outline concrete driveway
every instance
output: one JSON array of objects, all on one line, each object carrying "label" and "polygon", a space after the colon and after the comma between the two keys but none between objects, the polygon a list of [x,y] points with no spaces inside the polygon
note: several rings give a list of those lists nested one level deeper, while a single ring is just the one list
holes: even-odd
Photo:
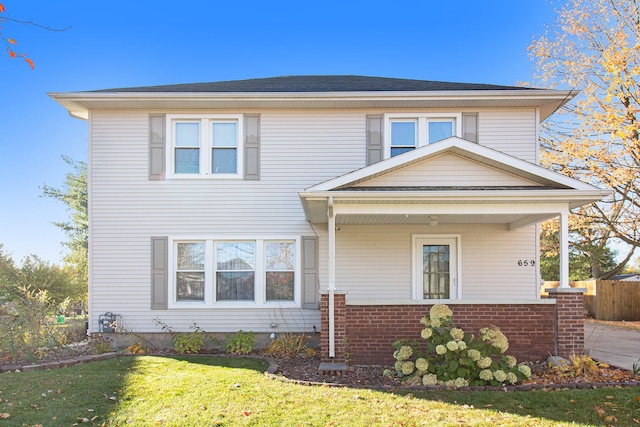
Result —
[{"label": "concrete driveway", "polygon": [[634,362],[640,364],[640,331],[624,329],[621,328],[585,322],[584,326],[585,334],[585,354],[589,355],[594,359],[616,367],[632,370]]}]

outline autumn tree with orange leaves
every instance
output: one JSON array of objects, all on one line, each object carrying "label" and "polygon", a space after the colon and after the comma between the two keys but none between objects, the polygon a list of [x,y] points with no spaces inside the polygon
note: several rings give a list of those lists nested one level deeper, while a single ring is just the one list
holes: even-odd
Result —
[{"label": "autumn tree with orange leaves", "polygon": [[609,271],[599,271],[594,267],[594,278],[609,278],[622,270],[640,244],[640,90],[640,13],[638,0],[569,0],[558,13],[557,21],[548,30],[546,34],[536,39],[529,49],[537,68],[536,79],[545,87],[560,87],[580,90],[580,94],[543,125],[541,140],[543,151],[541,158],[543,164],[567,175],[598,186],[613,189],[613,195],[602,202],[582,208],[575,212],[571,222],[572,236],[579,236],[572,243],[590,248],[594,259],[592,264],[598,265],[598,258],[613,239],[619,239],[630,247],[621,262]]},{"label": "autumn tree with orange leaves", "polygon": [[48,31],[54,31],[59,32],[67,30],[69,27],[62,29],[55,29],[38,24],[32,21],[27,21],[13,18],[6,13],[5,6],[0,2],[0,38],[6,47],[6,51],[12,59],[17,58],[23,58],[33,71],[34,67],[34,62],[28,57],[26,53],[22,52],[17,49],[18,42],[14,39],[4,35],[4,26],[9,23],[13,23],[33,26],[44,29]]}]

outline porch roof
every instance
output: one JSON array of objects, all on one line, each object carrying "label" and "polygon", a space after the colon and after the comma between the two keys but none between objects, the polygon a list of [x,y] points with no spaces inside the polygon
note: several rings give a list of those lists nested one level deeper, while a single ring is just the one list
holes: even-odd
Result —
[{"label": "porch roof", "polygon": [[[600,200],[610,192],[494,150],[454,137],[343,175],[309,188],[299,193],[307,219],[312,223],[326,223],[328,209],[333,209],[336,224],[477,224],[498,223],[507,224],[511,230],[552,218],[571,209]],[[428,182],[409,185],[375,185],[376,179],[410,167],[449,152],[483,165],[490,169],[526,180],[526,185],[434,185]]]}]

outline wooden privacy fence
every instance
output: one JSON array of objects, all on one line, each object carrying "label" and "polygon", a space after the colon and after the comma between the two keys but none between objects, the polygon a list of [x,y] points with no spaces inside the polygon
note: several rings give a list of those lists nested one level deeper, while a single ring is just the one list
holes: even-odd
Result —
[{"label": "wooden privacy fence", "polygon": [[[640,282],[592,280],[593,281],[584,281],[570,282],[571,288],[586,288],[587,290],[584,295],[585,309],[591,316],[598,320],[633,321],[640,321]],[[547,296],[546,289],[558,287],[560,282],[544,282],[541,291],[543,297]]]},{"label": "wooden privacy fence", "polygon": [[640,320],[640,282],[618,281],[596,281],[596,288],[595,318],[599,320],[615,320],[636,321]]}]

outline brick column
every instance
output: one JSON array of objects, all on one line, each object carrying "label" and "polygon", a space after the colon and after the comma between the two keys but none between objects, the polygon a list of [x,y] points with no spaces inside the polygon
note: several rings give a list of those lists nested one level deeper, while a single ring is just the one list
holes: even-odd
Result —
[{"label": "brick column", "polygon": [[321,322],[320,335],[321,361],[326,362],[344,362],[344,339],[346,336],[346,298],[345,292],[335,291],[334,296],[334,327],[335,349],[335,358],[329,358],[329,296],[328,291],[321,291],[320,304]]},{"label": "brick column", "polygon": [[549,297],[556,299],[555,320],[555,335],[556,339],[555,344],[556,355],[567,358],[573,354],[579,355],[584,352],[584,299],[583,294],[588,290],[581,288],[556,288],[554,289],[548,289]]}]

